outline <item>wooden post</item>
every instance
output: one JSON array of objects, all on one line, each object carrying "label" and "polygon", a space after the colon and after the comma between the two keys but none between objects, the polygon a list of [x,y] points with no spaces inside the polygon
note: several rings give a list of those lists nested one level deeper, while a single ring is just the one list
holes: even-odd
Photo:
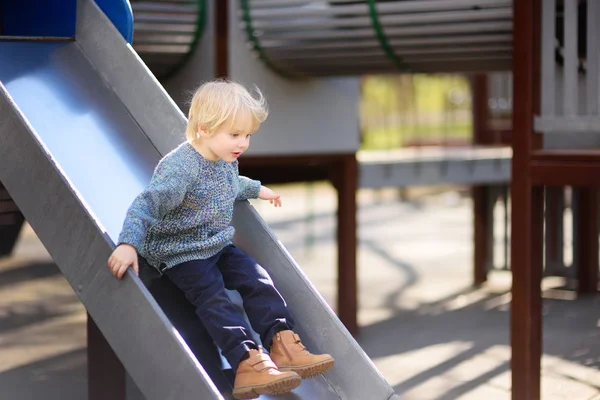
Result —
[{"label": "wooden post", "polygon": [[[473,281],[474,285],[481,285],[487,280],[488,270],[488,263],[490,258],[491,250],[489,247],[488,236],[489,229],[493,229],[493,220],[488,213],[488,203],[490,195],[490,188],[484,185],[478,185],[472,187],[471,191],[473,204],[473,229],[474,251],[473,258],[474,262]],[[488,128],[489,110],[488,105],[488,79],[486,74],[475,74],[471,80],[471,87],[473,102],[473,145],[491,144],[491,141]]]},{"label": "wooden post", "polygon": [[545,241],[546,245],[545,252],[545,275],[564,274],[565,270],[563,261],[564,255],[563,249],[564,245],[563,225],[564,213],[564,187],[548,186],[545,191],[545,220],[546,224],[545,235]]},{"label": "wooden post", "polygon": [[578,211],[576,219],[575,228],[577,232],[574,242],[575,264],[577,269],[578,283],[578,291],[581,293],[593,293],[597,291],[598,283],[599,254],[598,241],[598,202],[597,189],[593,188],[577,188],[579,193],[575,197]]},{"label": "wooden post", "polygon": [[88,367],[88,400],[126,400],[127,395],[126,386],[126,373],[125,369],[120,361],[89,314],[88,313],[87,324],[87,345]]},{"label": "wooden post", "polygon": [[337,310],[339,318],[351,334],[357,335],[358,331],[357,312],[358,314],[357,271],[356,257],[357,247],[357,225],[356,221],[357,209],[356,196],[358,181],[358,168],[355,155],[346,155],[335,166],[334,183],[338,193],[338,226],[337,230],[338,248],[338,287]]},{"label": "wooden post", "polygon": [[542,342],[541,289],[543,238],[543,187],[534,186],[531,167],[532,151],[540,146],[540,138],[535,135],[533,129],[533,117],[539,110],[540,76],[539,48],[540,44],[540,0],[514,1],[513,34],[514,38],[513,61],[514,88],[513,125],[512,141],[513,145],[512,186],[511,190],[512,206],[511,262],[513,278],[511,314],[511,334],[512,400],[540,400],[540,378]]},{"label": "wooden post", "polygon": [[229,77],[229,0],[222,0],[213,2],[215,17],[215,77],[220,78],[225,78]]},{"label": "wooden post", "polygon": [[488,269],[488,262],[490,258],[490,251],[488,237],[488,230],[491,224],[488,211],[488,204],[490,193],[490,188],[482,185],[472,187],[473,214],[474,258],[473,284],[477,286],[482,284],[487,281]]}]

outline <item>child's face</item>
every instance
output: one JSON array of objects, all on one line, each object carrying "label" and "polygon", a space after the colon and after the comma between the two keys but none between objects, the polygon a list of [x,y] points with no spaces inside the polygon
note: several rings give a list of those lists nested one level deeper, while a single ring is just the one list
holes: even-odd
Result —
[{"label": "child's face", "polygon": [[229,123],[225,123],[215,131],[212,135],[204,137],[203,141],[213,160],[223,159],[227,162],[233,162],[249,147],[252,127],[252,120],[249,114],[237,116],[234,124]]}]

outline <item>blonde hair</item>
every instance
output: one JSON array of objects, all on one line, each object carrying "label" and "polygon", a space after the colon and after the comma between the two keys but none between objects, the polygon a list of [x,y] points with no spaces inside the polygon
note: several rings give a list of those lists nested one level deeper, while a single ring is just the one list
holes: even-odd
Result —
[{"label": "blonde hair", "polygon": [[196,90],[191,102],[188,115],[188,123],[186,131],[186,137],[190,142],[199,139],[198,126],[202,126],[204,130],[211,134],[225,123],[234,124],[237,116],[243,113],[250,113],[253,123],[251,132],[255,131],[268,115],[266,100],[258,88],[254,87],[257,94],[255,98],[244,86],[237,83],[225,80],[215,80],[203,84]]}]

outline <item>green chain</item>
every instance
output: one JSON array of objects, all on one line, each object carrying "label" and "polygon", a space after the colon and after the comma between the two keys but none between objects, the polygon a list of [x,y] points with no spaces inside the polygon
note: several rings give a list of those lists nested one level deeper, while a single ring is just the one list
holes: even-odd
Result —
[{"label": "green chain", "polygon": [[177,63],[164,74],[157,78],[162,81],[166,80],[170,78],[180,71],[183,66],[189,61],[195,52],[199,44],[204,29],[206,18],[206,4],[205,0],[195,0],[197,4],[197,12],[195,24],[196,26],[190,49]]},{"label": "green chain", "polygon": [[298,78],[298,75],[292,75],[282,70],[278,67],[273,64],[266,54],[261,46],[258,38],[254,33],[254,29],[252,24],[252,20],[250,14],[249,0],[241,0],[242,14],[243,12],[243,19],[245,23],[245,29],[248,41],[251,43],[253,49],[256,53],[261,61],[265,63],[265,65],[278,74],[284,77],[289,78]]},{"label": "green chain", "polygon": [[379,20],[378,13],[376,7],[376,0],[368,0],[369,12],[373,28],[375,31],[376,35],[381,47],[389,59],[391,60],[398,70],[407,72],[408,68],[403,62],[395,53],[388,40],[386,36],[382,26]]}]

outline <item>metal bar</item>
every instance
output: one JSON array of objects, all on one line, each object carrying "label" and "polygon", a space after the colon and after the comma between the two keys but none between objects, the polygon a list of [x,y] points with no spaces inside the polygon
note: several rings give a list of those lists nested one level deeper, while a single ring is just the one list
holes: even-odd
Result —
[{"label": "metal bar", "polygon": [[[395,15],[384,15],[379,18],[385,29],[394,25],[411,25],[431,23],[468,22],[509,19],[513,16],[510,9],[490,9],[479,11],[441,12],[437,13],[423,14]],[[369,26],[371,22],[369,17],[355,17],[357,18],[337,19],[303,19],[288,21],[253,21],[253,25],[254,29],[275,30],[306,29],[329,28],[359,28]]]},{"label": "metal bar", "polygon": [[[324,55],[326,63],[319,58],[290,58],[286,58],[281,58],[273,57],[273,61],[283,65],[288,65],[291,67],[297,67],[309,65],[320,67],[346,66],[350,61],[356,65],[368,65],[387,64],[388,60],[385,58],[376,58],[377,52],[364,57],[357,56],[335,57],[328,57]],[[457,54],[452,53],[444,54],[426,54],[413,56],[411,55],[403,56],[403,59],[412,64],[417,63],[439,63],[447,61],[450,62],[481,61],[490,60],[511,60],[510,51],[504,52],[488,52]]]},{"label": "metal bar", "polygon": [[556,31],[555,21],[556,17],[556,0],[547,0],[542,3],[542,53],[541,57],[542,61],[541,74],[542,83],[541,112],[542,116],[551,115],[555,115],[556,81],[555,30]]},{"label": "metal bar", "polygon": [[193,42],[194,38],[192,34],[180,35],[172,35],[158,34],[153,32],[146,34],[136,34],[134,46],[141,45],[163,45],[174,44],[179,45],[184,44],[189,45]]},{"label": "metal bar", "polygon": [[[438,57],[446,58],[455,54],[457,58],[450,59],[461,59],[461,57],[468,57],[472,59],[477,59],[489,57],[491,52],[493,56],[503,56],[511,54],[512,46],[504,46],[492,45],[490,46],[462,46],[454,48],[423,48],[417,49],[397,48],[393,49],[401,56],[403,60],[434,59]],[[349,51],[328,51],[324,50],[307,52],[272,51],[268,53],[273,60],[303,60],[307,61],[317,59],[326,59],[330,58],[337,60],[342,58],[365,57],[377,56],[384,53],[379,47],[372,49],[364,49]],[[429,56],[427,57],[418,57],[420,56]]]},{"label": "metal bar", "polygon": [[167,54],[186,54],[190,49],[190,45],[176,44],[139,44],[135,43],[136,52],[141,53]]},{"label": "metal bar", "polygon": [[[411,63],[410,68],[413,73],[419,72],[426,73],[446,73],[455,72],[460,73],[500,71],[510,71],[512,64],[512,58],[481,61],[466,62],[462,61],[457,62],[453,61],[434,62],[426,63]],[[313,67],[299,67],[289,66],[290,71],[299,74],[304,74],[308,76],[322,77],[335,76],[353,76],[360,75],[365,73],[365,68],[358,66],[343,66],[339,65],[334,67],[321,66]],[[395,71],[390,63],[388,67],[381,65],[370,66],[368,70],[372,74],[383,73],[389,73]]]},{"label": "metal bar", "polygon": [[[424,68],[441,68],[440,72],[444,72],[443,65],[445,62],[448,66],[448,71],[464,67],[471,71],[475,71],[479,68],[483,68],[482,72],[490,70],[495,71],[509,70],[512,62],[511,56],[503,53],[492,53],[477,55],[472,54],[462,55],[428,55],[412,57],[406,57],[406,61],[410,64],[410,71],[414,72]],[[349,70],[361,68],[364,74],[367,67],[379,67],[393,65],[384,58],[374,56],[370,58],[350,57],[343,59],[338,58],[329,60],[325,63],[318,60],[311,60],[303,59],[289,60],[283,59],[275,60],[279,66],[292,69],[309,69],[320,68],[324,70]],[[498,65],[494,66],[495,61]]]},{"label": "metal bar", "polygon": [[146,1],[144,2],[135,1],[131,2],[131,6],[134,13],[139,12],[146,12],[175,13],[195,13],[197,10],[197,6],[187,3],[181,3],[179,4],[171,2],[169,3],[155,3]]},{"label": "metal bar", "polygon": [[577,12],[578,2],[574,1],[564,1],[564,62],[563,79],[564,85],[563,100],[564,116],[574,116],[578,114],[578,59],[577,38],[578,32],[577,27],[578,23],[577,18]]},{"label": "metal bar", "polygon": [[599,42],[600,31],[599,27],[600,23],[600,6],[597,1],[587,1],[587,47],[586,52],[587,56],[586,71],[586,110],[588,115],[598,115],[600,111],[600,40]]},{"label": "metal bar", "polygon": [[[314,2],[310,0],[252,0],[252,7],[262,7],[269,8],[267,7],[294,6],[300,6],[309,5]],[[327,0],[327,2],[331,4],[344,3],[360,3],[365,0]]]},{"label": "metal bar", "polygon": [[[398,37],[419,37],[436,35],[459,34],[468,34],[472,33],[476,35],[487,32],[491,32],[495,33],[500,32],[510,33],[512,30],[512,21],[508,20],[506,21],[469,22],[469,24],[459,23],[456,24],[450,23],[438,25],[420,26],[386,27],[386,35],[391,38]],[[261,38],[261,42],[268,40],[306,40],[315,39],[319,41],[333,39],[344,39],[373,38],[373,30],[370,28],[366,29],[345,30],[329,30],[291,31],[287,32],[283,31],[269,32],[271,31],[257,31],[257,35]]]},{"label": "metal bar", "polygon": [[136,21],[139,21],[139,23],[162,23],[185,24],[194,24],[197,18],[195,14],[190,15],[174,14],[165,15],[163,14],[139,13],[135,15]]},{"label": "metal bar", "polygon": [[[451,2],[444,0],[433,0],[429,1],[411,1],[381,2],[376,6],[381,13],[401,13],[434,12],[466,9],[468,10],[501,7],[512,8],[512,0],[490,0],[486,1],[478,0],[455,0]],[[325,7],[289,7],[287,2],[285,8],[276,8],[272,9],[252,7],[251,15],[254,20],[274,18],[272,19],[289,18],[331,16],[363,15],[368,13],[368,7],[364,3]]]},{"label": "metal bar", "polygon": [[[426,46],[432,46],[472,44],[491,43],[512,44],[512,35],[504,33],[476,36],[468,36],[464,35],[458,36],[428,37],[413,38],[395,39],[389,40],[390,44],[395,47]],[[370,48],[379,46],[378,42],[372,38],[368,40],[338,41],[327,41],[303,42],[280,40],[261,40],[261,45],[265,50],[282,49],[287,49],[291,51],[316,50],[323,49],[341,49]]]},{"label": "metal bar", "polygon": [[147,32],[155,33],[176,34],[184,34],[189,33],[193,34],[197,27],[193,24],[176,24],[162,23],[160,24],[146,23],[135,21],[134,26],[137,35]]}]

